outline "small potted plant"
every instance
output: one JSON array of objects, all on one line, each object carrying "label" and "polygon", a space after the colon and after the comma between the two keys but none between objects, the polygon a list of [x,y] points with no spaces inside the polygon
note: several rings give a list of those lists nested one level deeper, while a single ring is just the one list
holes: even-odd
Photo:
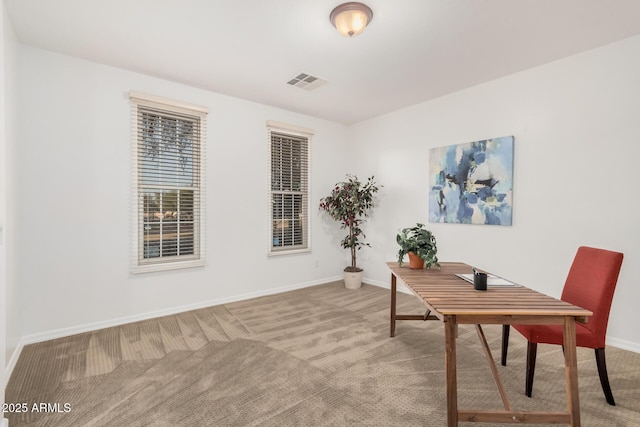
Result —
[{"label": "small potted plant", "polygon": [[396,239],[400,247],[398,254],[398,263],[401,267],[403,263],[403,258],[405,254],[409,254],[410,268],[430,268],[433,266],[440,268],[440,264],[438,262],[436,240],[432,232],[424,228],[424,224],[417,223],[416,226],[402,229],[397,235]]},{"label": "small potted plant", "polygon": [[361,227],[370,209],[374,207],[374,195],[379,189],[372,176],[368,178],[366,182],[361,182],[356,176],[347,174],[345,181],[340,182],[335,185],[330,195],[320,200],[320,209],[328,213],[331,218],[339,222],[342,229],[347,229],[348,233],[341,242],[342,247],[350,249],[351,255],[351,265],[344,269],[345,287],[352,289],[360,288],[362,280],[363,270],[357,266],[356,252],[362,247],[371,245],[364,242],[365,236]]}]

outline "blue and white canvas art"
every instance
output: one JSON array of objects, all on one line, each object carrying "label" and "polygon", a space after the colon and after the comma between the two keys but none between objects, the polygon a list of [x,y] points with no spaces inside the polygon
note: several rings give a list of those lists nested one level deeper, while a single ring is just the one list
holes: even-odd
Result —
[{"label": "blue and white canvas art", "polygon": [[483,224],[496,225],[512,225],[513,172],[513,159],[514,139],[513,135],[430,149],[430,167],[429,220],[434,223]]}]

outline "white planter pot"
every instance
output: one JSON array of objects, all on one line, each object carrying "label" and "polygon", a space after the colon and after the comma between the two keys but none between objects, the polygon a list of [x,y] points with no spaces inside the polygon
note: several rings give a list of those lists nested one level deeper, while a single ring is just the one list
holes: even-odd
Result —
[{"label": "white planter pot", "polygon": [[361,288],[363,273],[363,271],[357,272],[348,272],[344,271],[344,278],[345,288],[350,289],[357,289]]}]

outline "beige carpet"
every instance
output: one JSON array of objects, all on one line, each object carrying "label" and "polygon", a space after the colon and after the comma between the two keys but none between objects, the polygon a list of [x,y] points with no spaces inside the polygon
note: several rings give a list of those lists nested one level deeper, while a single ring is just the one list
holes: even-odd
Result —
[{"label": "beige carpet", "polygon": [[[23,351],[6,390],[6,402],[27,403],[28,413],[6,414],[12,426],[416,426],[446,426],[446,403],[444,389],[444,329],[440,322],[398,321],[396,338],[389,338],[389,290],[367,285],[357,291],[345,290],[341,283],[329,284],[203,309],[26,346]],[[578,349],[580,397],[583,426],[640,426],[640,354],[607,347],[610,379],[617,407],[608,406],[601,391],[592,350]],[[562,351],[559,347],[540,345],[533,398],[524,396],[525,340],[512,330],[508,367],[499,367],[514,408],[525,410],[565,410],[565,399]],[[501,409],[501,403],[473,326],[461,326],[458,341],[459,408]],[[405,314],[425,312],[415,297],[399,293],[398,312]],[[500,326],[485,326],[485,333],[497,360],[499,356]],[[49,403],[48,412],[32,412],[33,403]]]}]

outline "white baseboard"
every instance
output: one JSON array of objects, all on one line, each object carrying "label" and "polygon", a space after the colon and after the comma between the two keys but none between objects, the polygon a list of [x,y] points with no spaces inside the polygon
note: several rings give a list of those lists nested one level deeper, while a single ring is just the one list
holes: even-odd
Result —
[{"label": "white baseboard", "polygon": [[626,340],[624,340],[608,336],[606,344],[614,347],[622,349],[631,351],[636,353],[640,353],[640,344]]},{"label": "white baseboard", "polygon": [[15,350],[8,361],[5,371],[5,388],[16,365],[22,350],[27,345],[73,335],[121,325],[179,313],[224,304],[275,294],[341,280],[344,276],[340,275],[323,279],[243,294],[176,307],[128,316],[110,320],[85,324],[72,327],[57,329],[35,334],[26,335],[21,338]]},{"label": "white baseboard", "polygon": [[243,294],[211,300],[175,307],[123,317],[105,321],[97,322],[28,335],[23,337],[24,345],[45,341],[49,340],[121,325],[184,312],[224,304],[270,295],[327,283],[338,280],[342,280],[342,276],[335,276],[324,279],[301,283]]},{"label": "white baseboard", "polygon": [[[98,322],[23,336],[20,340],[15,350],[9,359],[5,371],[5,388],[16,365],[22,350],[26,345],[81,333],[89,332],[101,329],[174,314],[197,309],[275,294],[336,281],[344,279],[342,275],[319,280],[291,285],[207,301],[188,305],[123,317],[106,321]],[[640,354],[640,344],[611,337],[607,337],[607,345],[635,352]],[[390,290],[390,283],[365,278],[362,282]],[[412,295],[411,291],[398,280],[398,291]],[[3,423],[0,427],[7,427]],[[9,423],[5,418],[4,423]]]},{"label": "white baseboard", "polygon": [[[6,389],[12,373],[16,365],[22,350],[25,345],[25,340],[23,336],[18,343],[14,351],[11,356],[7,362],[5,369],[4,382],[3,387]],[[7,419],[4,420],[8,423]],[[2,427],[5,427],[3,423]]]},{"label": "white baseboard", "polygon": [[[387,289],[391,289],[391,284],[386,282],[382,282],[370,279],[363,278],[363,282],[365,283],[380,287]],[[408,294],[413,295],[413,294],[402,282],[402,280],[398,279],[397,281],[397,285],[396,290]]]}]

